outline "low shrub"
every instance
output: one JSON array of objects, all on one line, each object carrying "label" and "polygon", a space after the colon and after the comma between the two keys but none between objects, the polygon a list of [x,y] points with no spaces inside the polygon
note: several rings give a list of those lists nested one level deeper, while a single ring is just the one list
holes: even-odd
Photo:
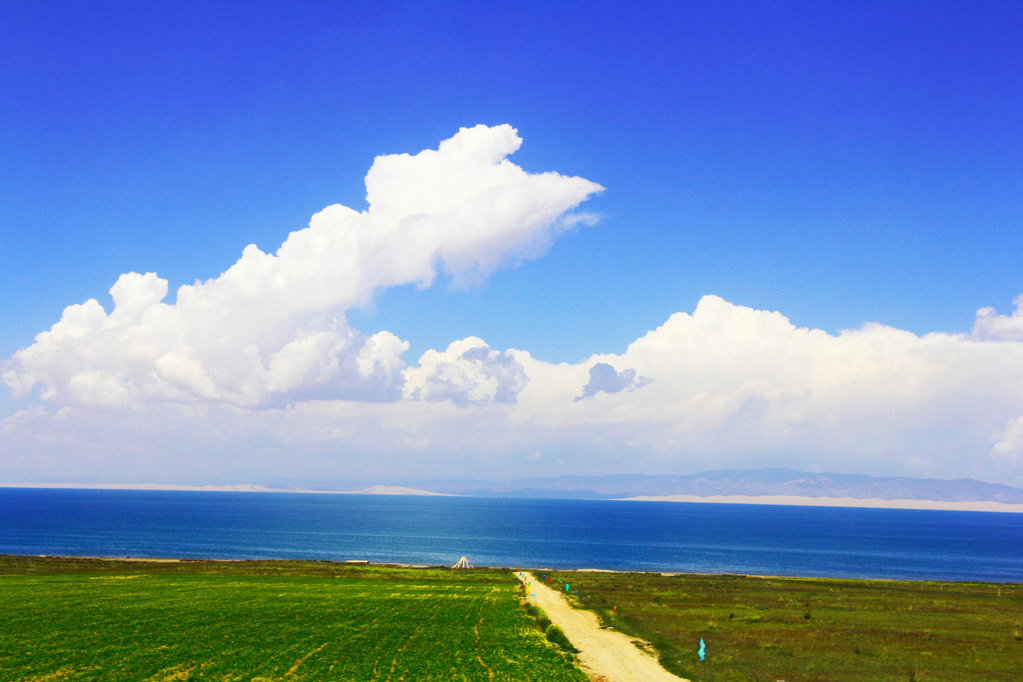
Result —
[{"label": "low shrub", "polygon": [[551,624],[550,620],[543,609],[531,603],[527,603],[525,607],[526,611],[534,620],[541,631],[545,631]]},{"label": "low shrub", "polygon": [[578,649],[573,646],[559,626],[552,624],[546,628],[545,633],[546,637],[549,641],[565,651],[571,653],[578,653]]}]

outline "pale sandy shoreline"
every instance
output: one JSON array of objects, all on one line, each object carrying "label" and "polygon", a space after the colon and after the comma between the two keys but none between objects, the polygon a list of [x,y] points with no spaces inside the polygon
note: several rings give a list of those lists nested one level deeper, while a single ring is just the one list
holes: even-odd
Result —
[{"label": "pale sandy shoreline", "polygon": [[382,495],[433,496],[454,497],[458,495],[430,491],[398,486],[377,486],[351,491],[292,488],[272,488],[253,484],[209,485],[198,486],[191,485],[139,483],[133,484],[90,484],[50,482],[44,483],[0,483],[0,488],[37,489],[113,490],[153,491],[220,492],[239,492],[322,494],[347,495]]},{"label": "pale sandy shoreline", "polygon": [[[834,497],[816,497],[777,495],[759,496],[733,495],[698,496],[693,495],[669,495],[665,496],[635,496],[619,498],[620,501],[667,502],[793,506],[868,508],[1023,513],[1023,504],[1014,504],[991,501],[960,501]],[[375,486],[355,491],[270,488],[251,484],[197,486],[165,484],[84,484],[62,483],[0,483],[0,488],[43,489],[130,490],[218,492],[248,492],[352,495],[357,494],[462,497],[460,495],[396,486]]]},{"label": "pale sandy shoreline", "polygon": [[691,495],[673,495],[671,496],[637,496],[622,499],[632,501],[648,501],[770,505],[871,508],[990,512],[1023,513],[1023,504],[1012,504],[988,501],[952,501],[930,500],[834,497],[764,496],[724,495],[702,497]]}]

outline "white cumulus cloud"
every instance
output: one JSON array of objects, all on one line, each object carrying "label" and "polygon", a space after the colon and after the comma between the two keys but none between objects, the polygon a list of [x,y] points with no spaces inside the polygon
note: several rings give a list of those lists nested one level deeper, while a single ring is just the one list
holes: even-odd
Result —
[{"label": "white cumulus cloud", "polygon": [[[541,255],[558,232],[586,218],[567,213],[601,187],[585,179],[552,173],[529,174],[506,159],[522,142],[512,126],[464,128],[434,150],[377,157],[366,177],[368,209],[361,212],[336,204],[314,215],[307,228],[291,233],[274,255],[248,245],[237,262],[217,278],[180,287],[173,303],[165,302],[169,284],[154,273],[122,275],[110,290],[114,305],[110,313],[95,299],[67,307],[59,321],[7,361],[2,379],[19,395],[38,387],[44,399],[77,406],[124,406],[140,400],[206,401],[256,408],[310,398],[382,401],[401,397],[406,343],[385,330],[367,337],[347,324],[344,311],[369,301],[379,289],[409,283],[428,286],[441,271],[458,281],[479,279],[502,265]],[[503,400],[510,389],[500,388],[492,399]]]},{"label": "white cumulus cloud", "polygon": [[450,400],[456,406],[481,405],[493,402],[512,403],[527,382],[527,376],[522,365],[518,362],[513,351],[499,351],[491,349],[482,339],[471,337],[451,343],[445,351],[428,350],[420,359],[418,367],[405,369],[405,398],[432,401]]},{"label": "white cumulus cloud", "polygon": [[978,340],[1023,341],[1023,295],[1014,298],[1015,311],[1010,315],[1001,315],[992,307],[984,307],[977,311],[973,331],[973,337]]},{"label": "white cumulus cloud", "polygon": [[1002,459],[1011,464],[1015,463],[1021,453],[1023,453],[1023,416],[1019,416],[1011,420],[999,437],[992,450],[992,454],[997,458]]},{"label": "white cumulus cloud", "polygon": [[[1021,442],[1018,416],[1023,413],[1023,343],[1015,341],[978,341],[964,334],[917,334],[873,323],[836,334],[795,326],[781,313],[735,305],[715,296],[704,296],[692,313],[679,312],[632,343],[622,355],[598,355],[578,364],[549,364],[518,351],[517,355],[530,378],[509,418],[518,431],[536,434],[537,444],[569,440],[595,461],[605,456],[609,462],[627,450],[663,471],[691,461],[690,468],[758,466],[765,462],[811,469],[872,471],[937,476],[1002,471]],[[628,388],[628,378],[649,378],[642,390],[603,391],[600,400],[579,400],[579,385],[585,396],[603,386]]]},{"label": "white cumulus cloud", "polygon": [[92,476],[94,462],[117,472],[136,454],[158,476],[165,458],[201,476],[227,475],[239,467],[272,478],[282,472],[313,479],[327,471],[340,478],[353,466],[366,476],[398,471],[427,475],[472,464],[489,475],[518,475],[541,459],[552,473],[681,472],[712,468],[781,465],[807,469],[996,479],[1023,485],[1017,462],[1023,449],[1023,296],[1009,316],[987,307],[977,311],[972,334],[917,334],[872,322],[836,334],[795,326],[782,313],[736,305],[711,294],[639,337],[621,354],[598,354],[577,363],[550,363],[517,349],[497,350],[475,336],[452,341],[444,350],[427,350],[411,368],[402,359],[410,344],[387,331],[365,334],[349,326],[345,311],[368,302],[383,288],[407,284],[429,286],[441,275],[457,283],[476,281],[503,266],[541,255],[558,232],[593,219],[572,210],[601,187],[583,178],[527,173],[507,159],[522,142],[511,126],[465,128],[434,150],[378,157],[366,177],[368,209],[327,206],[271,254],[250,245],[221,276],[182,287],[169,299],[168,282],[154,273],[123,273],[110,289],[112,309],[93,299],[66,307],[60,320],[4,363],[2,378],[16,395],[37,393],[52,406],[35,405],[0,421],[0,451],[13,454],[1,462],[0,478],[44,476],[76,460],[75,475]]},{"label": "white cumulus cloud", "polygon": [[[32,471],[54,453],[91,453],[82,463],[103,462],[109,471],[138,450],[157,450],[209,476],[245,465],[247,471],[315,479],[323,475],[395,476],[395,472],[425,477],[471,469],[487,476],[532,476],[539,452],[550,473],[686,472],[717,468],[772,466],[945,478],[965,476],[1023,485],[1018,465],[1023,438],[1023,341],[979,341],[966,334],[919,334],[871,323],[835,334],[797,326],[780,313],[737,305],[708,295],[690,312],[678,312],[617,354],[599,354],[578,363],[549,363],[523,350],[496,350],[475,336],[452,342],[446,349],[426,351],[414,367],[379,367],[374,359],[398,354],[385,346],[402,342],[382,336],[361,343],[384,345],[351,357],[351,375],[398,372],[405,400],[376,402],[330,399],[300,400],[256,412],[220,403],[153,405],[135,415],[75,408],[62,420],[41,410],[11,417],[0,431],[0,449],[21,455],[6,464],[9,469]],[[280,354],[280,376],[311,377],[331,371]],[[592,399],[578,400],[599,366],[597,384],[622,390],[600,390]],[[331,356],[330,344],[313,334],[305,342],[318,348],[315,357]],[[640,390],[628,390],[647,378]]]}]

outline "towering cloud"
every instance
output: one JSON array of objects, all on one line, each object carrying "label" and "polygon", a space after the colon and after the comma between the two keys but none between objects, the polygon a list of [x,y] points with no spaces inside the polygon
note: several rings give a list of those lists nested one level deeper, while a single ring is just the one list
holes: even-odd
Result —
[{"label": "towering cloud", "polygon": [[337,204],[315,214],[307,228],[291,233],[275,254],[264,253],[254,245],[246,246],[239,260],[218,278],[180,287],[175,302],[166,304],[167,282],[153,273],[122,275],[110,290],[115,306],[108,314],[96,299],[67,307],[60,321],[8,361],[2,378],[19,395],[40,385],[43,398],[69,405],[123,405],[139,400],[211,401],[254,407],[307,398],[335,398],[378,401],[401,397],[404,342],[385,330],[367,337],[348,326],[344,310],[369,301],[378,289],[410,283],[428,287],[440,271],[458,279],[479,279],[504,264],[541,255],[554,235],[577,219],[567,213],[601,187],[585,179],[552,173],[529,174],[505,158],[522,144],[513,127],[503,126],[465,128],[434,150],[378,157],[366,177],[368,209],[362,213]]},{"label": "towering cloud", "polygon": [[[1001,479],[1021,484],[1017,464],[1023,457],[1023,296],[1009,316],[981,308],[971,334],[918,334],[874,323],[835,333],[795,326],[782,313],[739,306],[709,294],[690,312],[677,312],[617,354],[598,354],[577,363],[549,363],[521,349],[495,349],[474,336],[453,341],[443,350],[428,350],[409,368],[402,357],[410,345],[387,330],[365,335],[348,324],[345,311],[369,301],[383,288],[406,284],[429,286],[440,276],[473,282],[510,263],[539,256],[558,233],[580,219],[572,210],[601,187],[581,178],[527,173],[506,159],[521,143],[512,127],[477,127],[463,130],[433,151],[377,157],[366,177],[368,208],[361,212],[335,204],[314,215],[307,228],[292,233],[273,255],[248,245],[237,262],[215,279],[180,287],[170,302],[167,282],[154,273],[124,273],[111,288],[112,310],[93,299],[66,308],[60,320],[4,364],[3,380],[17,394],[37,393],[57,410],[38,404],[0,421],[0,482],[12,470],[34,472],[36,453],[51,453],[64,464],[83,451],[82,476],[99,457],[114,471],[134,452],[164,453],[212,475],[259,461],[270,479],[284,468],[310,481],[331,466],[339,476],[354,462],[365,475],[412,471],[424,476],[471,462],[489,475],[520,475],[538,450],[550,456],[545,465],[591,474],[623,471],[680,472],[704,468],[787,465],[797,468]],[[130,420],[117,408],[138,407]]]}]

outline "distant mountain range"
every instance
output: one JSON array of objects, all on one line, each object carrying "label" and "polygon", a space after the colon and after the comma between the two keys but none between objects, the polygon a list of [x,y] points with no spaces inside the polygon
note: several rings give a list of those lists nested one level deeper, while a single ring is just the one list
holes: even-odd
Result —
[{"label": "distant mountain range", "polygon": [[423,483],[415,487],[442,493],[490,497],[609,499],[640,497],[695,496],[702,497],[724,496],[838,498],[896,500],[930,500],[950,502],[997,502],[1005,504],[1023,504],[1023,489],[969,479],[943,480],[827,473],[811,473],[782,468],[766,468],[751,470],[721,470],[681,476],[629,475],[589,476],[568,476],[523,479],[499,482],[446,480]]}]

